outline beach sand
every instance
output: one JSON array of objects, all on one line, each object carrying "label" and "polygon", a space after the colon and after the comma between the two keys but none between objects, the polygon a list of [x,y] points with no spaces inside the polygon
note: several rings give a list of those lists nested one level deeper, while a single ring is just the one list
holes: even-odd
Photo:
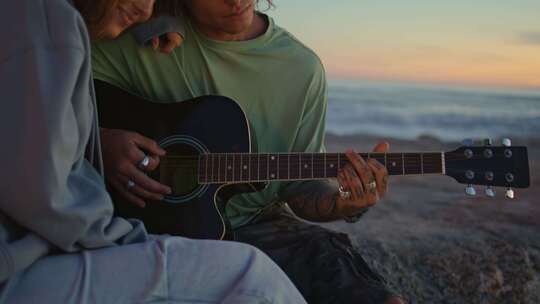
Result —
[{"label": "beach sand", "polygon": [[[482,187],[476,187],[477,197],[467,197],[464,192],[465,185],[458,184],[453,178],[445,176],[419,176],[391,177],[389,191],[386,197],[368,212],[359,222],[352,224],[337,222],[323,225],[349,234],[369,264],[386,278],[391,286],[411,303],[540,303],[540,181],[534,175],[540,165],[540,139],[513,139],[513,145],[528,145],[529,161],[532,181],[529,189],[516,189],[516,200],[505,199],[504,189],[497,189],[497,198],[487,198]],[[445,143],[429,137],[422,137],[414,141],[386,139],[391,145],[391,150],[397,152],[452,151],[461,143]],[[348,147],[360,152],[369,152],[378,140],[370,136],[337,136],[328,134],[326,143],[328,152],[344,151]]]}]

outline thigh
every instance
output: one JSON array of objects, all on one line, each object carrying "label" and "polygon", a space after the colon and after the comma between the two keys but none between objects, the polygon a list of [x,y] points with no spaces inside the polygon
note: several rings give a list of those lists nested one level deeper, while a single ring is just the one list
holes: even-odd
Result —
[{"label": "thigh", "polygon": [[238,241],[245,242],[257,247],[270,256],[285,272],[304,296],[309,303],[382,303],[391,296],[395,295],[387,286],[385,279],[371,269],[351,243],[349,237],[345,234],[329,230],[322,227],[304,222],[286,212],[282,212],[261,222],[245,226],[234,231]]},{"label": "thigh", "polygon": [[4,299],[9,303],[175,303],[288,303],[302,303],[303,299],[281,270],[264,255],[252,247],[230,242],[208,241],[197,241],[174,237],[157,237],[156,239],[143,243],[82,252],[78,254],[51,256],[41,259],[23,273],[8,281],[4,289]]},{"label": "thigh", "polygon": [[163,271],[160,267],[158,251],[154,241],[143,243],[85,251],[75,254],[66,254],[46,256],[37,261],[23,272],[10,279],[4,287],[3,295],[7,303],[137,303],[136,299],[167,297],[167,291],[163,283]]}]

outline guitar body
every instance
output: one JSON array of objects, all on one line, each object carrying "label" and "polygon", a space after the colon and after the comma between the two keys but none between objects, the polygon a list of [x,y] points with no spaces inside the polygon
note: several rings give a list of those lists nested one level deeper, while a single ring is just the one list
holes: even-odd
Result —
[{"label": "guitar body", "polygon": [[[104,128],[130,130],[141,134],[154,140],[171,155],[196,158],[199,154],[212,153],[245,153],[252,152],[249,124],[241,108],[233,101],[225,97],[217,96],[204,96],[192,100],[166,104],[149,102],[101,81],[96,81],[96,89],[100,126]],[[180,176],[172,174],[161,166],[149,175],[156,180],[174,182],[173,193],[162,202],[148,202],[144,209],[126,201],[111,189],[111,193],[118,215],[128,218],[137,218],[143,221],[149,232],[157,234],[169,234],[202,239],[224,239],[229,226],[223,214],[226,203],[231,196],[240,193],[262,190],[266,184],[198,184],[194,167],[180,168],[180,171],[191,173]]]}]

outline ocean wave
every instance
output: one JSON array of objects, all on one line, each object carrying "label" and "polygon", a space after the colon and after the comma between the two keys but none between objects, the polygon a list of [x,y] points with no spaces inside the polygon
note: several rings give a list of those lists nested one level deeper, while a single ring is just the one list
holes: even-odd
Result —
[{"label": "ocean wave", "polygon": [[329,102],[327,118],[327,131],[340,135],[361,134],[369,134],[407,139],[413,139],[423,134],[436,137],[457,140],[467,137],[533,136],[540,134],[540,94],[536,95],[530,92],[507,92],[473,91],[408,87],[399,87],[379,85],[370,87],[365,85],[355,87],[347,84],[347,86],[329,86]]}]

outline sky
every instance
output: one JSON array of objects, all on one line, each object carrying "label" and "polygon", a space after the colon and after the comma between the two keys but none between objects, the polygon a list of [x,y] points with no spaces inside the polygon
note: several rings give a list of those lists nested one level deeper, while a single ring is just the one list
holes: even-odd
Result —
[{"label": "sky", "polygon": [[281,27],[285,28],[317,53],[325,66],[329,79],[350,79],[383,80],[460,85],[540,89],[540,0],[343,0],[274,0],[276,7],[268,12]]}]

